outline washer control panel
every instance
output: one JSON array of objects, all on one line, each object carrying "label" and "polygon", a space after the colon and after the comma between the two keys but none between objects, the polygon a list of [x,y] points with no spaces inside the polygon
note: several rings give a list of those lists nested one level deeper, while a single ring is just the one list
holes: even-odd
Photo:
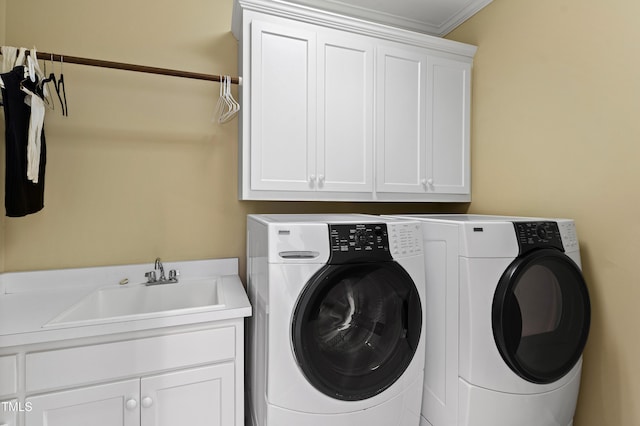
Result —
[{"label": "washer control panel", "polygon": [[559,228],[557,223],[552,221],[535,221],[531,222],[513,222],[514,225],[518,243],[520,255],[537,248],[556,248],[564,252],[562,240]]},{"label": "washer control panel", "polygon": [[347,224],[329,225],[330,247],[331,252],[330,256],[329,263],[346,263],[362,261],[370,261],[391,260],[389,245],[388,233],[386,224],[368,223],[364,224]]},{"label": "washer control panel", "polygon": [[388,261],[394,258],[414,255],[422,253],[422,238],[420,224],[416,222],[396,222],[394,223],[336,224],[329,224],[330,248],[330,256],[329,263],[336,264],[343,263]]}]

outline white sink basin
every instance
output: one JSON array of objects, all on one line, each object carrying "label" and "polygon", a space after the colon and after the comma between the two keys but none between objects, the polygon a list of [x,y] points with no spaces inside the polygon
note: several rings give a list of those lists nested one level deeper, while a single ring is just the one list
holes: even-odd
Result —
[{"label": "white sink basin", "polygon": [[45,326],[77,325],[124,321],[170,315],[179,315],[221,309],[225,306],[223,294],[217,279],[213,279],[147,286],[140,284],[101,288],[91,293],[50,321]]}]

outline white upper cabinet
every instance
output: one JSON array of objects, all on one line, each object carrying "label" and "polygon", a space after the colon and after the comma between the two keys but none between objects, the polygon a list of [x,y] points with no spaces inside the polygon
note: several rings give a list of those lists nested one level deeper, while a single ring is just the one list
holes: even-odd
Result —
[{"label": "white upper cabinet", "polygon": [[318,144],[317,179],[319,189],[329,191],[343,191],[371,193],[373,189],[372,161],[373,157],[373,46],[370,40],[355,36],[323,31],[318,40],[318,83],[317,140]]},{"label": "white upper cabinet", "polygon": [[425,188],[427,151],[426,128],[426,86],[427,54],[419,49],[400,46],[378,48],[376,120],[377,150],[377,181],[376,190],[380,192],[401,193],[425,193]]},{"label": "white upper cabinet", "polygon": [[239,193],[241,199],[268,200],[398,201],[470,201],[469,163],[470,71],[476,47],[291,4],[259,0],[237,0],[234,9],[233,32],[240,42],[241,96]]},{"label": "white upper cabinet", "polygon": [[265,197],[286,198],[293,192],[323,191],[372,193],[373,79],[373,44],[365,38],[311,25],[293,25],[285,20],[267,15],[251,20],[251,100],[248,106],[251,110],[249,153],[250,191],[284,191],[281,196],[272,194]]},{"label": "white upper cabinet", "polygon": [[243,107],[251,109],[250,137],[250,163],[252,167],[250,178],[252,190],[303,191],[313,189],[316,157],[316,74],[317,66],[315,33],[311,31],[255,20],[251,29],[251,50],[252,100]]},{"label": "white upper cabinet", "polygon": [[433,56],[428,59],[427,64],[428,85],[427,90],[428,107],[427,114],[427,172],[426,177],[427,191],[443,194],[470,194],[470,154],[469,150],[471,63],[454,60]]}]

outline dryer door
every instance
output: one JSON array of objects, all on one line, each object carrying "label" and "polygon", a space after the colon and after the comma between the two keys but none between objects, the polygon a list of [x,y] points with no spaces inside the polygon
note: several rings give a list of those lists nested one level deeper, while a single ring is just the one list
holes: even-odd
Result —
[{"label": "dryer door", "polygon": [[587,340],[590,323],[590,303],[586,285],[579,267],[561,251],[554,249],[539,249],[517,259],[510,265],[501,277],[494,296],[492,310],[493,334],[500,353],[511,369],[521,377],[533,383],[545,384],[555,382],[569,372],[579,360]]},{"label": "dryer door", "polygon": [[292,343],[297,362],[309,382],[322,393],[340,400],[363,400],[378,394],[393,384],[403,373],[410,364],[418,345],[422,326],[421,303],[414,282],[405,270],[395,262],[386,262],[327,265],[315,274],[308,283],[298,299],[292,323]]}]

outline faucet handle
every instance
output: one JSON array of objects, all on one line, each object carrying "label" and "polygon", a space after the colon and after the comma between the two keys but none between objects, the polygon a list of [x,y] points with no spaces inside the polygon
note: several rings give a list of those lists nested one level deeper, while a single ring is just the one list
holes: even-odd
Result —
[{"label": "faucet handle", "polygon": [[147,283],[153,283],[157,281],[155,271],[145,272],[145,276],[147,279]]},{"label": "faucet handle", "polygon": [[177,282],[180,274],[179,270],[177,270],[173,269],[169,271],[169,280]]}]

